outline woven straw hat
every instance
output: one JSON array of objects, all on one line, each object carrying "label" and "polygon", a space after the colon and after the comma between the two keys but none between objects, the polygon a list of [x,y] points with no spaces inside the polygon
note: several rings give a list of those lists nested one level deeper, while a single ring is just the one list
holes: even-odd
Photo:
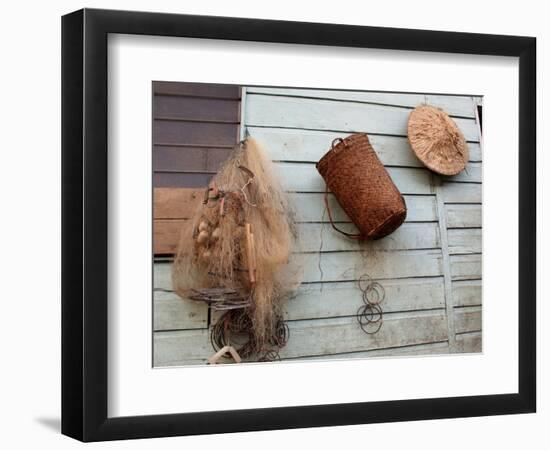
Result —
[{"label": "woven straw hat", "polygon": [[443,110],[427,105],[417,106],[411,113],[408,122],[408,138],[413,151],[423,164],[433,171],[443,175],[455,175],[464,169],[469,159],[469,152],[464,136],[453,120]]}]

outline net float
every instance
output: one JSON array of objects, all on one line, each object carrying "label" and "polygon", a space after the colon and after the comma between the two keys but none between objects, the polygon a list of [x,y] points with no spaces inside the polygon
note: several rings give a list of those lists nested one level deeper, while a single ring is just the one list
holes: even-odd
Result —
[{"label": "net float", "polygon": [[206,244],[209,239],[209,234],[207,231],[203,230],[204,231],[200,231],[199,235],[197,237],[197,243],[201,245]]}]

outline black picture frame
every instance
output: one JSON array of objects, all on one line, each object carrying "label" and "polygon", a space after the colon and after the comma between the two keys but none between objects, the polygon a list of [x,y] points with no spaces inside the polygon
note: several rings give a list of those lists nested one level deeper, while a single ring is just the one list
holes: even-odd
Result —
[{"label": "black picture frame", "polygon": [[[83,441],[92,441],[342,425],[536,412],[536,38],[526,37],[263,20],[251,19],[84,9],[62,17],[62,433]],[[109,33],[200,38],[385,49],[509,56],[519,57],[519,293],[519,379],[518,392],[505,394],[306,406],[108,418],[107,413],[108,386],[107,373],[107,270],[108,266],[107,249],[107,38]]]}]

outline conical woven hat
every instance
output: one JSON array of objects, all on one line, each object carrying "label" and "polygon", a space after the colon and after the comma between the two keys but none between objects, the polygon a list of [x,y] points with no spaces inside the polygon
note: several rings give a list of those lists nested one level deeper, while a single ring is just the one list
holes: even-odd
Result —
[{"label": "conical woven hat", "polygon": [[408,122],[408,139],[415,154],[428,168],[437,173],[445,175],[455,175],[464,169],[469,159],[468,148],[464,136],[456,124],[444,111],[429,105],[422,105],[415,108],[410,114]]}]

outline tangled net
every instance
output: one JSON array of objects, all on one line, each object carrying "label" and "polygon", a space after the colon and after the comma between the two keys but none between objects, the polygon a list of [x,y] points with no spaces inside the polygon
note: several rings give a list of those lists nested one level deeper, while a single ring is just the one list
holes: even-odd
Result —
[{"label": "tangled net", "polygon": [[294,213],[278,180],[272,163],[256,140],[249,138],[235,148],[234,152],[208,186],[202,204],[198,204],[183,227],[172,271],[172,283],[175,292],[182,297],[207,302],[212,309],[224,310],[243,309],[237,312],[228,311],[218,328],[213,330],[212,342],[230,342],[229,335],[240,335],[250,343],[241,345],[242,357],[250,357],[255,352],[261,358],[273,359],[273,355],[267,351],[272,348],[278,349],[287,342],[288,330],[281,332],[281,309],[283,300],[291,296],[300,284],[301,268],[290,263],[291,253],[296,249],[297,233],[294,221]]}]

